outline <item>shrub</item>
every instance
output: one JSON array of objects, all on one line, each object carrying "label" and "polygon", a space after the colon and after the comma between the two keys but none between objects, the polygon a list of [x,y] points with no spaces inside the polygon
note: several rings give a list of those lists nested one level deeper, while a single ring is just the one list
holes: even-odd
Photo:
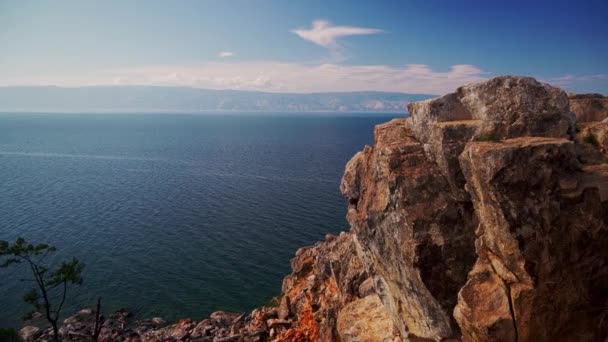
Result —
[{"label": "shrub", "polygon": [[55,270],[51,270],[45,263],[45,258],[56,251],[54,247],[44,244],[29,244],[22,238],[17,238],[13,244],[0,239],[0,268],[5,268],[14,264],[26,264],[31,271],[32,278],[28,279],[36,285],[23,295],[24,302],[32,305],[34,311],[41,311],[45,313],[45,317],[52,327],[54,332],[53,338],[55,342],[59,342],[59,326],[61,311],[66,301],[67,290],[70,285],[78,285],[82,284],[81,274],[85,265],[75,258],[69,261],[61,263]]},{"label": "shrub", "polygon": [[597,139],[593,134],[589,133],[586,134],[583,139],[584,142],[592,145],[597,147],[598,145],[599,147],[599,143]]},{"label": "shrub", "polygon": [[17,342],[19,341],[19,337],[15,329],[11,328],[0,328],[0,342]]}]

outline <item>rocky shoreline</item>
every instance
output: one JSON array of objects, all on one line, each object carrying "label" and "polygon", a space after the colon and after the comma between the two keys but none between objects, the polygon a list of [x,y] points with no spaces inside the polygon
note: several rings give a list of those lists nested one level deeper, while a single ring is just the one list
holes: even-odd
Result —
[{"label": "rocky shoreline", "polygon": [[[105,318],[99,340],[106,341],[541,341],[605,341],[608,337],[608,178],[608,98],[593,94],[569,96],[562,90],[526,77],[504,76],[458,88],[454,94],[409,104],[410,116],[376,126],[374,143],[355,155],[347,165],[340,188],[349,205],[347,216],[352,230],[298,250],[291,263],[292,271],[284,280],[277,307],[263,307],[244,314],[216,312],[203,321],[183,320],[167,326],[160,318],[131,322],[128,312],[120,311]],[[83,341],[91,338],[93,310],[85,310],[65,320],[60,332],[64,341]],[[28,326],[20,332],[25,340],[50,341],[53,333]]]}]

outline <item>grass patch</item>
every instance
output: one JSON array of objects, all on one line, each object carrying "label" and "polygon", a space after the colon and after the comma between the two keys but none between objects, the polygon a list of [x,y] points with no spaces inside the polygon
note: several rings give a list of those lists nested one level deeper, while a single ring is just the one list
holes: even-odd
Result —
[{"label": "grass patch", "polygon": [[583,140],[584,142],[592,145],[598,147],[599,145],[599,143],[597,139],[593,134],[589,133],[588,134],[584,136]]}]

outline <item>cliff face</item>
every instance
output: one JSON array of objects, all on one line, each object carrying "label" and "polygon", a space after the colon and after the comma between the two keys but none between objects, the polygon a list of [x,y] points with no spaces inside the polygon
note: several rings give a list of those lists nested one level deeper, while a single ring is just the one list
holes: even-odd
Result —
[{"label": "cliff face", "polygon": [[600,94],[569,94],[570,104],[570,108],[576,115],[578,122],[598,122],[608,117],[608,97],[603,96]]},{"label": "cliff face", "polygon": [[[408,105],[411,117],[394,120],[376,127],[374,145],[356,154],[346,166],[341,189],[349,204],[347,217],[352,227],[351,232],[299,251],[292,263],[295,272],[285,279],[283,290],[292,303],[294,317],[313,317],[304,324],[295,320],[294,328],[316,332],[316,338],[323,341],[437,340],[452,339],[467,341],[549,341],[560,340],[593,341],[606,339],[608,311],[608,173],[606,141],[608,122],[578,123],[570,110],[568,96],[562,90],[525,77],[499,77],[488,81],[461,87],[455,93]],[[360,334],[377,325],[383,326],[384,335]],[[356,335],[344,330],[346,326],[367,326]]]},{"label": "cliff face", "polygon": [[342,183],[342,190],[349,203],[348,218],[355,236],[354,240],[377,292],[403,338],[419,337],[436,340],[453,337],[471,341],[593,340],[606,334],[604,319],[608,297],[608,178],[608,165],[599,157],[584,164],[584,149],[591,148],[601,155],[601,146],[575,139],[575,119],[570,111],[567,95],[559,89],[522,77],[501,77],[459,88],[456,93],[409,105],[410,118],[395,120],[377,127],[374,147],[367,147],[348,163]]},{"label": "cliff face", "polygon": [[[608,136],[608,113],[588,115],[579,105],[576,117],[591,117],[597,122],[577,122],[567,95],[562,90],[525,77],[500,77],[459,88],[454,94],[409,104],[410,117],[394,120],[376,127],[374,146],[357,153],[347,165],[340,187],[348,203],[347,217],[352,230],[298,250],[292,262],[293,272],[285,278],[277,307],[264,307],[242,315],[219,312],[200,322],[185,320],[162,329],[155,320],[141,321],[136,328],[126,329],[120,315],[105,322],[100,340],[140,340],[225,341],[426,341],[431,340],[494,341],[604,341],[608,334]],[[92,327],[75,318],[62,327],[64,336],[77,341]],[[40,339],[49,339],[48,330]]]}]

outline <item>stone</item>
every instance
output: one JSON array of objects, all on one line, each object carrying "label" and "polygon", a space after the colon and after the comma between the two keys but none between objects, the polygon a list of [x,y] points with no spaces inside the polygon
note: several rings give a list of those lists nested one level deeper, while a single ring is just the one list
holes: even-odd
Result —
[{"label": "stone", "polygon": [[478,260],[469,274],[469,280],[458,294],[458,305],[454,310],[454,317],[458,322],[465,339],[472,341],[517,341],[514,325],[514,321],[511,311],[508,295],[508,289],[500,277],[493,272],[491,264],[486,260]]},{"label": "stone", "polygon": [[593,160],[597,160],[594,164],[599,164],[605,162],[608,157],[608,121],[606,122],[596,122],[584,123],[579,125],[580,129],[576,136],[576,140],[582,145],[595,151],[601,156]]},{"label": "stone", "polygon": [[339,336],[336,327],[340,309],[349,302],[358,298],[358,285],[368,278],[361,260],[357,255],[352,233],[344,233],[334,238],[320,242],[311,247],[300,249],[291,263],[293,272],[284,279],[282,288],[286,305],[289,301],[290,315],[298,318],[288,335],[282,335],[286,340],[302,338],[325,341],[336,340]]},{"label": "stone", "polygon": [[457,89],[455,93],[449,94],[442,97],[408,104],[408,110],[412,118],[411,125],[412,132],[417,139],[424,144],[429,142],[430,132],[430,126],[437,122],[471,120],[480,120],[482,124],[476,135],[481,136],[490,136],[501,139],[525,136],[568,137],[573,130],[574,119],[569,109],[569,103],[567,95],[563,90],[541,83],[530,77],[512,76],[501,76],[485,81],[463,86]]},{"label": "stone", "polygon": [[[581,165],[581,161],[597,158],[588,153],[581,153],[583,144],[574,138],[574,118],[566,95],[562,90],[526,77],[505,76],[461,87],[455,93],[409,105],[410,118],[394,120],[376,127],[374,147],[367,146],[347,164],[340,188],[349,205],[347,217],[351,225],[356,248],[380,298],[401,336],[411,339],[489,341],[497,340],[548,341],[567,336],[591,341],[605,335],[606,327],[600,324],[602,314],[591,308],[582,293],[589,294],[597,304],[608,301],[600,288],[606,284],[607,255],[598,247],[604,243],[608,209],[605,164]],[[578,317],[565,314],[586,306],[587,313]],[[564,291],[554,287],[565,282]],[[598,270],[593,277],[589,272],[591,268]]]},{"label": "stone", "polygon": [[355,235],[354,240],[368,272],[374,280],[375,289],[396,325],[401,336],[415,335],[422,338],[435,339],[447,338],[453,335],[451,312],[456,302],[457,292],[466,281],[466,275],[474,263],[474,230],[476,226],[471,206],[461,202],[449,190],[449,183],[439,166],[428,158],[423,145],[413,136],[405,119],[398,119],[376,127],[375,147],[363,149],[347,165],[341,185],[341,189],[349,204],[347,218]]},{"label": "stone", "polygon": [[233,321],[241,315],[240,313],[235,313],[220,311],[216,311],[216,312],[211,313],[210,318],[213,324],[220,327],[226,327],[230,325]]},{"label": "stone", "polygon": [[464,180],[459,169],[458,158],[467,142],[475,140],[497,140],[525,136],[571,137],[575,134],[573,114],[569,111],[568,98],[563,90],[541,83],[530,77],[510,76],[501,76],[482,82],[462,86],[453,93],[437,98],[408,104],[410,117],[407,121],[407,127],[411,131],[410,135],[420,142],[428,158],[433,162],[437,163],[457,200],[467,200],[464,189]]},{"label": "stone", "polygon": [[575,113],[577,122],[599,122],[608,118],[608,98],[600,94],[569,94],[570,109]]},{"label": "stone", "polygon": [[151,319],[151,321],[154,325],[161,326],[167,323],[161,318],[159,317],[155,317]]},{"label": "stone", "polygon": [[290,300],[288,296],[282,296],[281,301],[277,315],[279,319],[283,319],[284,320],[288,319],[290,316],[290,307],[291,305]]},{"label": "stone", "polygon": [[392,341],[395,336],[395,327],[391,318],[385,309],[379,297],[375,295],[370,295],[347,304],[339,313],[337,323],[337,328],[341,341],[362,341],[360,342]]},{"label": "stone", "polygon": [[237,342],[240,340],[240,336],[236,335],[230,335],[232,336],[220,337],[216,337],[214,340],[213,338],[213,342]]},{"label": "stone", "polygon": [[[573,142],[565,139],[528,137],[506,140],[499,144],[483,142],[469,144],[460,158],[463,171],[479,221],[476,243],[477,263],[469,275],[469,280],[459,293],[454,315],[461,328],[464,340],[475,341],[508,340],[514,338],[519,341],[592,340],[598,338],[599,317],[594,309],[596,303],[605,302],[607,298],[605,287],[608,282],[608,268],[604,266],[608,258],[605,247],[608,243],[608,196],[602,198],[602,184],[608,183],[608,165],[588,169],[581,167],[577,159]],[[564,178],[570,181],[564,190]],[[582,189],[573,193],[573,187]]]},{"label": "stone", "polygon": [[26,326],[21,329],[20,328],[19,334],[20,338],[25,341],[32,341],[36,339],[41,333],[41,332],[40,328],[33,326]]},{"label": "stone", "polygon": [[269,319],[267,322],[267,326],[271,329],[279,327],[287,327],[291,326],[293,322],[290,320],[282,319],[278,318],[280,319]]},{"label": "stone", "polygon": [[84,316],[93,314],[95,312],[92,309],[88,308],[83,308],[85,309],[81,309],[78,313],[78,315],[80,315]]},{"label": "stone", "polygon": [[69,317],[65,319],[64,319],[63,323],[66,324],[73,324],[79,322],[80,319],[79,319],[78,315],[74,315],[74,316]]},{"label": "stone", "polygon": [[376,293],[375,291],[373,279],[369,278],[360,284],[360,285],[358,289],[358,295],[361,299],[362,298],[372,295]]}]

